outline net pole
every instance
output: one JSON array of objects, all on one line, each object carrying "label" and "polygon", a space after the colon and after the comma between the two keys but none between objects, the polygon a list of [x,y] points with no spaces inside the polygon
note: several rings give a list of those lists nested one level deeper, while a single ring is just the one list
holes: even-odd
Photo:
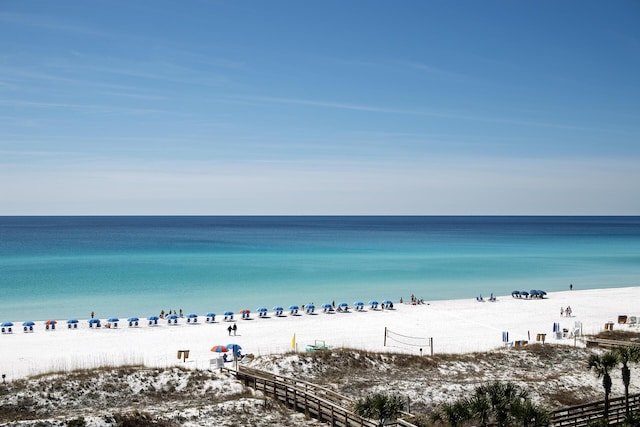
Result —
[{"label": "net pole", "polygon": [[385,327],[384,334],[384,342],[383,346],[385,346],[386,348],[387,334],[387,327]]},{"label": "net pole", "polygon": [[430,337],[429,342],[430,340],[430,351],[432,357],[433,355],[433,337]]}]

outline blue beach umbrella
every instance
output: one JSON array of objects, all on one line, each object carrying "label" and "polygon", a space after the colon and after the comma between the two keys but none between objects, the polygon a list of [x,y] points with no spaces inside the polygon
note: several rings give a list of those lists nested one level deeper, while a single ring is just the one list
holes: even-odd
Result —
[{"label": "blue beach umbrella", "polygon": [[107,321],[111,323],[114,323],[119,322],[119,318],[115,317],[109,317]]},{"label": "blue beach umbrella", "polygon": [[315,305],[311,304],[307,304],[303,307],[307,310],[313,310],[315,309]]},{"label": "blue beach umbrella", "polygon": [[234,312],[232,311],[225,311],[224,314],[226,316],[233,316]]},{"label": "blue beach umbrella", "polygon": [[225,347],[234,354],[233,355],[237,357],[238,356],[240,355],[240,351],[242,348],[240,345],[233,343],[225,345],[227,346]]},{"label": "blue beach umbrella", "polygon": [[387,305],[391,305],[392,303],[392,301],[388,299],[386,300],[385,301],[384,299],[383,304]]},{"label": "blue beach umbrella", "polygon": [[198,314],[190,313],[192,314],[188,314],[187,317],[187,318],[192,319],[199,317],[196,315]]},{"label": "blue beach umbrella", "polygon": [[321,307],[325,310],[332,309],[333,307],[331,303],[323,303]]},{"label": "blue beach umbrella", "polygon": [[12,327],[13,325],[13,323],[11,322],[2,322],[4,323],[0,324],[1,327]]},{"label": "blue beach umbrella", "polygon": [[365,306],[364,305],[364,303],[360,301],[355,301],[353,305],[359,307]]},{"label": "blue beach umbrella", "polygon": [[268,311],[266,307],[260,307],[255,310],[259,313],[266,313]]},{"label": "blue beach umbrella", "polygon": [[338,307],[341,308],[348,308],[348,304],[346,302],[342,302],[338,304]]},{"label": "blue beach umbrella", "polygon": [[159,320],[159,317],[155,315],[151,315],[153,316],[149,316],[148,315],[147,320],[153,321],[155,321]]},{"label": "blue beach umbrella", "polygon": [[207,317],[215,317],[216,315],[216,313],[212,312],[208,312],[204,315]]},{"label": "blue beach umbrella", "polygon": [[178,315],[174,314],[169,314],[171,315],[166,316],[167,319],[174,320],[178,319]]},{"label": "blue beach umbrella", "polygon": [[289,308],[291,310],[299,310],[299,306],[297,305],[290,305]]},{"label": "blue beach umbrella", "polygon": [[89,319],[88,321],[89,325],[99,325],[101,320],[93,318],[95,319]]},{"label": "blue beach umbrella", "polygon": [[76,319],[68,319],[67,322],[67,324],[76,324],[80,322]]},{"label": "blue beach umbrella", "polygon": [[281,306],[274,306],[273,309],[275,311],[282,311],[285,309]]},{"label": "blue beach umbrella", "polygon": [[139,318],[137,317],[130,317],[126,320],[129,322],[138,322],[139,320]]},{"label": "blue beach umbrella", "polygon": [[35,324],[35,322],[31,321],[26,321],[22,323],[22,326],[27,326],[25,327],[34,326]]}]

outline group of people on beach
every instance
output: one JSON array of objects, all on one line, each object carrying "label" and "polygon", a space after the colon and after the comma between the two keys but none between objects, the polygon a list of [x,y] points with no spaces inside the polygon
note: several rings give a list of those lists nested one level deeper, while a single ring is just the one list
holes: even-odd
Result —
[{"label": "group of people on beach", "polygon": [[[182,308],[179,311],[179,313],[172,309],[170,309],[166,314],[167,315],[175,314],[182,318],[183,317],[184,317]],[[165,312],[163,308],[160,312],[159,316],[161,319],[165,317],[165,313]]]},{"label": "group of people on beach", "polygon": [[[424,304],[424,300],[423,299],[419,299],[413,294],[411,294],[411,304],[413,305],[420,304]],[[402,296],[399,300],[399,301],[402,305],[403,302],[403,300]]]},{"label": "group of people on beach", "polygon": [[562,307],[561,308],[560,312],[561,316],[571,317],[572,311],[571,307],[569,306],[567,306],[566,309]]}]

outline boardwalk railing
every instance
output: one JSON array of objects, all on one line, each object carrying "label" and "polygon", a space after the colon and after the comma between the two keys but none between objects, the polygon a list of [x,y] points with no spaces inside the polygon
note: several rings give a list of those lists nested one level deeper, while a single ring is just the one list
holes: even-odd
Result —
[{"label": "boardwalk railing", "polygon": [[[552,418],[551,425],[561,427],[586,427],[589,423],[603,419],[604,409],[604,401],[598,401],[585,404],[557,410],[552,413]],[[626,413],[624,396],[610,399],[609,417],[609,425],[621,425],[624,420]],[[640,394],[634,394],[629,397],[630,412],[634,412],[640,410]]]},{"label": "boardwalk railing", "polygon": [[[237,371],[226,370],[248,386],[261,391],[266,395],[270,396],[280,401],[290,408],[317,419],[321,422],[327,422],[336,427],[377,427],[377,422],[361,417],[353,412],[354,401],[329,389],[304,381],[295,379],[241,366]],[[402,420],[397,420],[399,425],[410,427],[414,425]]]}]

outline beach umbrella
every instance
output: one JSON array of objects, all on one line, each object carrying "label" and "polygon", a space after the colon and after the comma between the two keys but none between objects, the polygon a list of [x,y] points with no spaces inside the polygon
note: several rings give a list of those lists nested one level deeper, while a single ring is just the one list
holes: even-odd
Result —
[{"label": "beach umbrella", "polygon": [[546,292],[542,290],[539,290],[537,291],[539,295],[544,296],[547,294]]},{"label": "beach umbrella", "polygon": [[383,304],[387,305],[391,305],[392,303],[392,301],[388,299],[386,300],[385,301],[384,299]]},{"label": "beach umbrella", "polygon": [[303,307],[307,310],[311,310],[315,309],[315,305],[313,304],[307,304]]},{"label": "beach umbrella", "polygon": [[529,294],[528,292],[524,291],[520,291],[520,295],[525,296],[523,297],[527,297]]},{"label": "beach umbrella", "polygon": [[46,323],[46,325],[53,325],[57,324],[57,321],[55,320],[47,320]]},{"label": "beach umbrella", "polygon": [[281,306],[274,306],[273,309],[275,311],[282,311],[285,309]]},{"label": "beach umbrella", "polygon": [[13,323],[9,321],[10,322],[3,322],[0,326],[5,327],[12,327],[13,325]]},{"label": "beach umbrella", "polygon": [[67,322],[69,324],[76,324],[80,322],[76,319],[68,319]]},{"label": "beach umbrella", "polygon": [[249,314],[250,312],[250,310],[245,308],[244,308],[240,310],[239,313],[244,314]]},{"label": "beach umbrella", "polygon": [[323,303],[321,307],[325,310],[332,309],[333,307],[331,303]]},{"label": "beach umbrella", "polygon": [[204,315],[207,317],[215,317],[216,315],[216,313],[212,312],[208,312]]},{"label": "beach umbrella", "polygon": [[23,322],[22,326],[27,326],[25,327],[33,326],[36,324],[32,321],[26,321],[24,322]]},{"label": "beach umbrella", "polygon": [[119,322],[119,318],[115,317],[111,317],[106,320],[110,323],[114,323]]},{"label": "beach umbrella", "polygon": [[174,314],[169,314],[171,315],[166,316],[167,319],[174,320],[178,319],[178,315]]},{"label": "beach umbrella", "polygon": [[364,306],[364,303],[360,301],[355,301],[353,305],[355,306],[359,306],[360,307]]},{"label": "beach umbrella", "polygon": [[197,319],[198,315],[193,313],[191,313],[187,315],[187,318],[190,319]]},{"label": "beach umbrella", "polygon": [[255,310],[259,313],[264,313],[268,312],[267,308],[265,307],[260,307]]},{"label": "beach umbrella", "polygon": [[155,321],[159,320],[159,317],[154,315],[150,316],[149,317],[148,315],[147,320],[153,321]]},{"label": "beach umbrella", "polygon": [[126,320],[129,322],[138,322],[139,320],[139,318],[137,317],[130,317]]},{"label": "beach umbrella", "polygon": [[225,311],[224,314],[226,316],[231,316],[235,313],[231,311]]},{"label": "beach umbrella", "polygon": [[228,351],[228,349],[226,346],[222,345],[214,345],[211,349],[210,351],[212,352],[223,353]]},{"label": "beach umbrella", "polygon": [[229,350],[235,355],[233,356],[238,356],[242,348],[240,345],[233,343],[229,344],[227,344],[226,347]]},{"label": "beach umbrella", "polygon": [[338,304],[338,307],[341,308],[348,308],[348,304],[346,302],[342,302]]},{"label": "beach umbrella", "polygon": [[290,305],[289,308],[291,310],[299,310],[299,306],[297,305]]}]

